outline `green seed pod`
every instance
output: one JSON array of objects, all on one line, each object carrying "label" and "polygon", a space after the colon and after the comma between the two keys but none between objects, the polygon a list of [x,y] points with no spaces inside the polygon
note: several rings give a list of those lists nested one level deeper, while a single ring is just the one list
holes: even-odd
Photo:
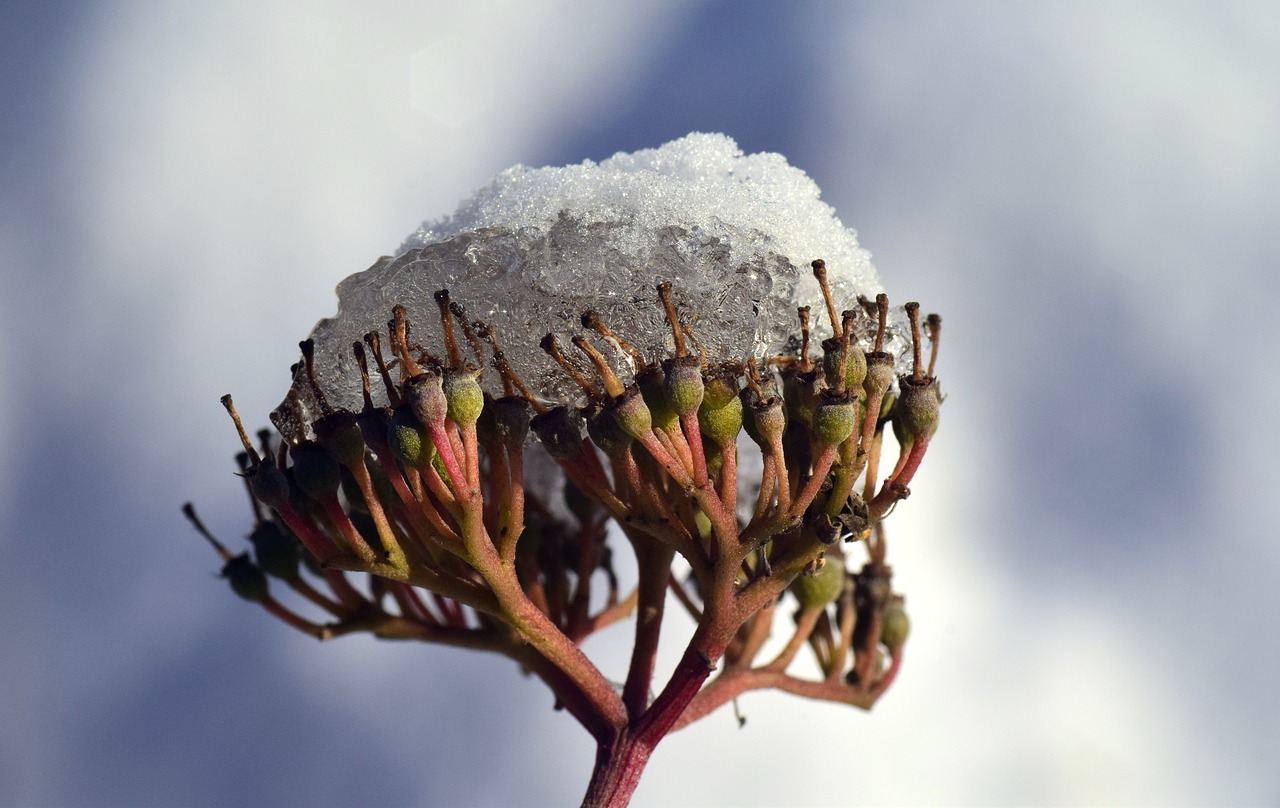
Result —
[{"label": "green seed pod", "polygon": [[897,597],[891,600],[886,606],[882,616],[879,641],[894,652],[904,644],[909,634],[910,622],[901,598]]},{"label": "green seed pod", "polygon": [[314,429],[321,445],[342,465],[351,466],[363,463],[366,444],[352,413],[338,411],[323,417],[315,423]]},{"label": "green seed pod", "polygon": [[261,569],[252,562],[247,552],[234,557],[227,562],[223,568],[221,574],[229,583],[234,592],[242,598],[251,602],[262,602],[269,595],[269,588],[267,578]]},{"label": "green seed pod", "polygon": [[596,404],[586,417],[588,436],[608,457],[618,457],[625,451],[633,439],[620,425],[613,410],[609,407]]},{"label": "green seed pod", "polygon": [[408,468],[422,468],[428,462],[434,448],[429,436],[408,406],[402,406],[394,412],[387,428],[387,442],[393,456]]},{"label": "green seed pod", "polygon": [[737,377],[732,371],[720,370],[704,380],[705,390],[703,400],[697,411],[701,433],[720,447],[733,445],[743,425],[743,407],[738,395]]},{"label": "green seed pod", "polygon": [[650,413],[652,425],[658,429],[667,430],[673,426],[678,418],[667,402],[665,391],[665,379],[661,370],[655,366],[651,366],[638,373],[635,379]]},{"label": "green seed pod", "polygon": [[619,428],[632,438],[639,439],[648,434],[653,426],[652,414],[642,392],[635,385],[626,389],[622,395],[609,400],[606,406],[612,413]]},{"label": "green seed pod", "polygon": [[293,462],[292,466],[294,479],[300,490],[308,497],[315,500],[323,499],[334,494],[341,484],[341,467],[331,454],[318,444],[304,443],[292,448],[290,452]]},{"label": "green seed pod", "polygon": [[428,371],[409,378],[405,386],[405,396],[412,412],[424,426],[442,423],[448,414],[449,406],[443,390],[442,378],[434,372]]},{"label": "green seed pod", "polygon": [[665,375],[665,395],[671,409],[677,416],[696,411],[702,401],[704,393],[704,385],[700,368],[700,358],[692,356],[686,356],[664,361],[663,368]]},{"label": "green seed pod", "polygon": [[852,434],[856,424],[856,408],[849,394],[838,395],[829,390],[824,390],[814,414],[813,429],[815,435],[822,444],[836,445],[844,442]]},{"label": "green seed pod", "polygon": [[807,571],[796,578],[790,586],[790,590],[795,596],[803,608],[822,608],[832,603],[841,595],[845,582],[845,572],[843,559],[823,559],[823,563],[812,574]]},{"label": "green seed pod", "polygon": [[575,457],[582,449],[582,436],[580,426],[580,415],[577,410],[561,405],[534,416],[530,422],[530,426],[551,456],[557,459],[569,459]]},{"label": "green seed pod", "polygon": [[287,581],[294,580],[298,575],[300,562],[302,558],[302,548],[297,539],[283,530],[274,522],[263,522],[254,529],[248,537],[254,548],[254,556],[259,567],[269,575]]},{"label": "green seed pod", "polygon": [[463,426],[476,423],[484,407],[484,394],[479,382],[480,372],[472,367],[447,371],[443,380],[442,388],[447,404],[447,417],[455,423]]},{"label": "green seed pod", "polygon": [[899,381],[899,397],[893,414],[895,431],[901,430],[902,435],[910,441],[920,436],[931,437],[936,430],[938,422],[940,402],[936,380],[929,378],[914,380],[908,376],[902,376]]}]

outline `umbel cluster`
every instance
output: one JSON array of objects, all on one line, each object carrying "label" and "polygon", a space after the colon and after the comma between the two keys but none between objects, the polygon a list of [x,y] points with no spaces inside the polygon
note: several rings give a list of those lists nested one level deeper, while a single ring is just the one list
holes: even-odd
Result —
[{"label": "umbel cluster", "polygon": [[[586,804],[624,804],[649,753],[663,736],[750,690],[769,688],[869,708],[895,680],[909,623],[886,561],[885,519],[905,497],[936,429],[941,398],[934,373],[941,319],[907,303],[913,350],[909,372],[899,376],[884,343],[889,304],[883,293],[839,312],[821,260],[812,262],[827,308],[820,334],[808,307],[798,309],[795,336],[784,355],[755,358],[709,356],[670,282],[655,289],[671,333],[669,354],[649,357],[592,310],[567,345],[548,333],[540,345],[582,392],[573,404],[542,400],[505,358],[501,341],[538,337],[498,333],[440,290],[438,323],[411,323],[404,307],[394,307],[385,332],[372,331],[350,345],[364,387],[359,413],[332,407],[316,378],[311,341],[305,341],[289,395],[271,417],[279,435],[248,436],[229,396],[222,398],[244,445],[237,461],[253,502],[252,554],[234,555],[205,529],[189,504],[184,511],[226,561],[222,573],[236,593],[300,631],[325,639],[355,632],[475,648],[507,655],[551,687],[556,701],[596,737],[600,751]],[[619,689],[579,649],[584,637],[635,614],[631,662]],[[686,611],[697,626],[668,682],[654,685],[655,662],[667,605]],[[561,486],[528,485],[525,454],[545,451],[563,475],[563,502],[547,501]],[[612,559],[619,537],[632,547],[639,576],[633,586],[618,580]],[[444,355],[431,355],[414,336],[423,327],[442,329]],[[779,609],[791,613],[785,641],[768,645]],[[817,662],[796,674],[788,669],[806,645]],[[887,428],[895,435],[896,459],[882,457]],[[851,570],[852,543],[865,547],[865,563]]]}]

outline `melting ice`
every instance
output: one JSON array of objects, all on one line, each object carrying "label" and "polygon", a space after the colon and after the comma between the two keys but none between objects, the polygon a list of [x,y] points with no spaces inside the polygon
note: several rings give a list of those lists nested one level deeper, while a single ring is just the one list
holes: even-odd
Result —
[{"label": "melting ice", "polygon": [[[338,284],[338,315],[321,321],[314,330],[318,378],[333,404],[359,410],[360,380],[350,345],[375,328],[385,335],[393,305],[407,307],[415,341],[442,356],[435,291],[446,287],[469,316],[493,324],[511,364],[541,396],[569,401],[577,391],[538,346],[540,338],[550,331],[567,347],[585,309],[597,310],[618,334],[656,359],[670,350],[671,336],[654,289],[660,281],[671,281],[681,314],[711,358],[738,359],[778,354],[798,331],[797,306],[810,305],[817,341],[830,335],[830,326],[809,262],[824,258],[839,309],[852,308],[858,294],[872,297],[882,289],[868,254],[820,197],[818,185],[776,153],[743,154],[731,138],[717,134],[692,134],[658,148],[618,154],[602,162],[534,169],[518,165],[501,173],[445,219],[425,223],[404,242],[398,257],[386,257]],[[899,301],[893,301],[896,313],[885,349],[902,357],[908,350]],[[492,370],[484,375],[491,389],[497,389]]]}]

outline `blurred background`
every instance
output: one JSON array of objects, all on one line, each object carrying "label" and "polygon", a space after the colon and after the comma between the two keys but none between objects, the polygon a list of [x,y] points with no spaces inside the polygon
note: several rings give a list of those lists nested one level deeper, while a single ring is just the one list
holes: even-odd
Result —
[{"label": "blurred background", "polygon": [[[0,6],[0,379],[0,804],[17,806],[572,805],[581,798],[593,756],[590,738],[509,662],[468,652],[350,638],[321,646],[237,600],[215,576],[219,562],[178,513],[193,499],[214,531],[239,550],[250,517],[231,457],[238,444],[217,398],[230,390],[252,426],[280,399],[299,339],[336,306],[332,288],[511,164],[564,164],[660,144],[694,130],[727,132],[747,151],[777,151],[810,174],[873,255],[892,300],[916,299],[945,318],[939,375],[948,398],[929,460],[891,523],[890,556],[914,621],[903,676],[871,715],[767,692],[743,697],[744,729],[727,710],[663,741],[639,789],[636,805],[1277,804],[1280,737],[1280,497],[1274,495],[1279,352],[1272,319],[1280,292],[1280,12],[1270,3],[629,3],[7,2]],[[608,655],[629,638],[621,629],[587,649]]]}]

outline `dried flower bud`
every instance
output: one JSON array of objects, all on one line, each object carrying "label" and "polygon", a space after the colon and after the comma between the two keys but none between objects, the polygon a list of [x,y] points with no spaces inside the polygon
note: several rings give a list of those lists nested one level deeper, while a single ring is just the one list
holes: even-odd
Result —
[{"label": "dried flower bud", "polygon": [[341,469],[334,457],[319,444],[307,443],[295,447],[291,450],[293,478],[299,489],[308,497],[315,500],[320,500],[332,495],[337,491],[341,483]]},{"label": "dried flower bud", "polygon": [[411,377],[406,384],[405,396],[413,413],[424,426],[442,423],[449,413],[449,406],[443,390],[442,379],[438,374],[428,371]]},{"label": "dried flower bud", "polygon": [[511,395],[488,400],[484,412],[491,412],[492,418],[493,439],[508,447],[522,446],[529,431],[530,415],[530,405],[524,397]]},{"label": "dried flower bud", "polygon": [[229,559],[221,571],[222,577],[226,579],[235,593],[245,600],[252,602],[260,602],[266,599],[269,593],[267,578],[261,569],[252,562],[247,552]]},{"label": "dried flower bud", "polygon": [[[607,406],[597,404],[591,409],[586,419],[588,434],[593,442],[609,457],[618,457],[625,451],[633,439],[621,425],[614,410]],[[636,400],[640,398],[637,393]]]},{"label": "dried flower bud", "polygon": [[353,415],[343,410],[326,415],[314,424],[314,430],[321,445],[341,464],[348,467],[363,463],[366,443]]},{"label": "dried flower bud", "polygon": [[835,518],[823,512],[816,512],[810,520],[806,527],[825,545],[831,545],[837,542],[842,532],[842,523]]},{"label": "dried flower bud", "polygon": [[288,502],[290,497],[290,487],[288,478],[275,464],[268,459],[250,470],[246,475],[251,491],[256,498],[268,507],[275,508]]},{"label": "dried flower bud", "polygon": [[530,426],[551,456],[557,459],[568,459],[574,457],[581,451],[582,437],[580,426],[580,415],[577,410],[561,405],[534,416],[530,422]]},{"label": "dried flower bud", "polygon": [[302,558],[302,548],[297,539],[286,533],[273,522],[263,522],[254,529],[248,537],[254,548],[254,556],[260,568],[270,576],[289,581],[297,578],[299,565]]}]

